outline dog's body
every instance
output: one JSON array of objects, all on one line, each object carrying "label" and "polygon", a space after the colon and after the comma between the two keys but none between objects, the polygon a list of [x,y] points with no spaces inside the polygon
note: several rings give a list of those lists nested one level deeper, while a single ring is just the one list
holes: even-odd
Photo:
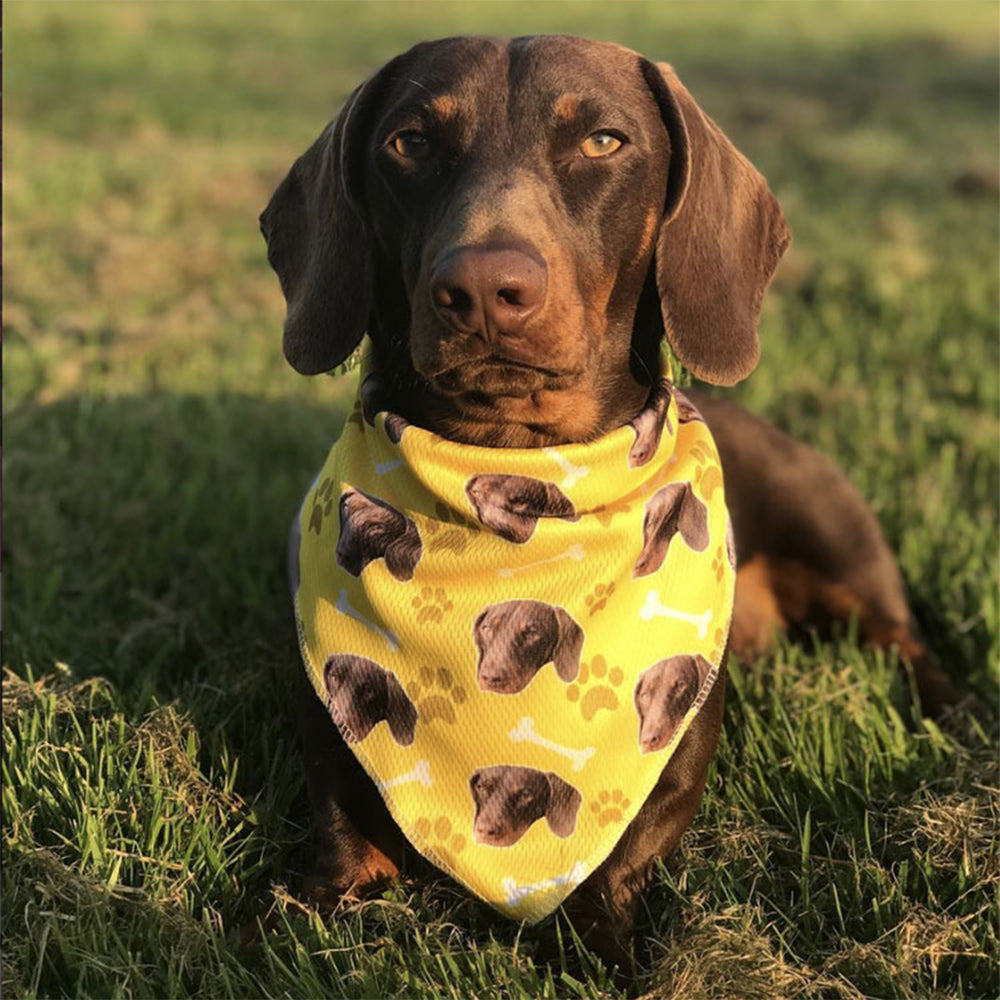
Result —
[{"label": "dog's body", "polygon": [[[368,330],[378,372],[390,397],[396,441],[409,422],[458,441],[497,447],[535,447],[589,440],[636,420],[655,384],[664,334],[681,360],[703,380],[729,384],[750,373],[758,356],[756,324],[762,295],[788,240],[787,226],[765,182],[697,106],[673,72],[620,47],[563,37],[512,40],[452,39],[420,45],[391,62],[351,96],[343,112],[293,168],[261,218],[270,256],[288,301],[285,354],[302,373],[324,372],[344,360]],[[677,392],[679,421],[705,418],[719,445],[735,536],[738,592],[729,646],[742,656],[763,653],[786,626],[856,617],[863,640],[899,650],[911,661],[926,710],[939,711],[958,698],[917,638],[898,571],[872,513],[831,462],[734,406],[692,390],[693,405]],[[672,851],[697,809],[722,720],[723,684],[717,682],[665,769],[659,783],[606,862],[569,897],[567,909],[596,947],[615,958],[633,918],[635,898],[655,860]],[[302,701],[302,727],[309,787],[316,813],[319,855],[311,888],[315,898],[358,892],[401,869],[406,844],[373,786],[310,689]],[[482,482],[469,497],[481,521],[516,543],[530,537],[538,514],[572,519],[572,503],[527,484]],[[649,546],[635,571],[652,572],[667,543],[697,546],[702,539],[696,498],[676,494],[649,503]],[[670,400],[664,399],[636,430],[630,464],[641,465],[655,449]],[[361,572],[367,560],[390,556],[391,544],[355,547],[344,555]],[[400,573],[413,572],[414,552],[393,562]],[[554,645],[527,673],[560,658]],[[680,677],[677,698],[686,699],[692,678]],[[664,735],[653,725],[646,742],[656,747]],[[661,711],[667,727],[678,709],[672,703]]]}]

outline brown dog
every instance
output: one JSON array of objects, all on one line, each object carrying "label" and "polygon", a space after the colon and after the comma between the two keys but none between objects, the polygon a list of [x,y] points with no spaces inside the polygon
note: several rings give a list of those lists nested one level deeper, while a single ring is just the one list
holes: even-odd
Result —
[{"label": "brown dog", "polygon": [[350,742],[362,742],[377,724],[384,720],[388,722],[394,740],[401,745],[409,745],[414,741],[417,718],[416,709],[395,676],[370,659],[355,655],[330,655],[324,667],[324,678],[328,693],[331,716],[341,725],[345,738]]},{"label": "brown dog", "polygon": [[470,789],[475,806],[473,833],[478,843],[496,847],[505,847],[516,843],[534,822],[544,817],[554,835],[564,838],[570,836],[575,828],[577,813],[583,797],[578,790],[555,774],[523,766],[500,765],[477,769],[470,778]]},{"label": "brown dog", "polygon": [[665,748],[693,703],[704,679],[712,667],[703,657],[681,654],[660,661],[641,673],[634,694],[634,703],[639,719],[638,743],[644,754]]},{"label": "brown dog", "polygon": [[539,518],[552,517],[571,521],[578,519],[573,504],[555,484],[521,475],[484,475],[473,476],[466,485],[466,493],[480,521],[508,541],[521,544],[527,542],[533,534]]},{"label": "brown dog", "polygon": [[479,653],[477,676],[479,685],[483,690],[506,694],[516,693],[524,689],[543,666],[552,661],[560,679],[568,683],[576,678],[579,671],[584,634],[578,623],[562,608],[533,600],[512,600],[487,607],[477,618],[474,625],[474,637]]},{"label": "brown dog", "polygon": [[405,581],[411,578],[422,553],[422,544],[415,523],[382,500],[352,488],[340,497],[340,531],[336,553],[337,563],[354,576],[359,576],[367,564],[373,560],[384,559],[386,567],[397,580]]},{"label": "brown dog", "polygon": [[634,567],[633,576],[640,577],[655,572],[661,567],[673,537],[679,533],[685,544],[694,551],[704,551],[709,543],[707,509],[703,502],[696,497],[689,482],[671,484],[658,490],[646,504],[643,527],[644,547]]},{"label": "brown dog", "polygon": [[[759,356],[757,321],[763,293],[790,237],[779,206],[760,175],[701,110],[672,69],[617,46],[560,36],[513,39],[455,38],[421,44],[393,60],[351,94],[342,112],[289,171],[260,220],[287,302],[283,349],[290,363],[305,375],[327,371],[344,360],[367,332],[395,414],[453,440],[497,447],[536,447],[591,440],[635,419],[655,386],[663,337],[696,378],[728,385],[750,374]],[[864,640],[898,649],[912,661],[924,706],[937,712],[959,696],[926,653],[915,632],[899,574],[872,513],[833,464],[732,405],[692,392],[720,447],[739,563],[732,647],[753,654],[766,648],[786,625],[856,617]],[[568,899],[567,908],[590,943],[616,959],[631,927],[637,895],[655,861],[674,849],[698,806],[722,720],[723,683],[716,683],[644,806],[608,858]],[[372,885],[402,865],[405,840],[310,690],[303,704],[304,745],[319,840],[318,878],[331,894]],[[569,516],[547,495],[508,503],[485,484],[473,502],[483,521],[515,542],[531,534],[538,516]],[[699,418],[678,393],[679,420]]]}]

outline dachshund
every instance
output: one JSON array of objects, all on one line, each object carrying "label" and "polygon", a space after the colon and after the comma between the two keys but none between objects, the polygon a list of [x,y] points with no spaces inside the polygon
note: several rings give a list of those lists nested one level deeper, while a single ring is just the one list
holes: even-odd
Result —
[{"label": "dachshund", "polygon": [[489,606],[480,613],[474,624],[474,638],[479,651],[477,677],[480,688],[494,693],[513,694],[523,690],[543,666],[552,661],[559,678],[568,683],[575,679],[579,670],[584,634],[578,623],[562,608],[534,600],[512,600]]},{"label": "dachshund", "polygon": [[[291,168],[260,218],[269,256],[287,302],[283,346],[287,361],[303,375],[330,371],[351,354],[367,331],[376,368],[390,388],[392,413],[450,440],[481,446],[527,448],[591,441],[637,419],[654,389],[664,338],[695,379],[728,386],[750,374],[759,359],[758,319],[763,295],[791,237],[783,212],[764,179],[698,105],[672,68],[615,45],[562,36],[512,39],[456,37],[420,44],[393,59],[351,94],[341,112]],[[862,640],[899,651],[911,664],[925,710],[937,713],[963,697],[920,640],[898,569],[872,512],[844,475],[824,457],[733,405],[694,390],[677,394],[679,421],[705,418],[718,444],[733,523],[738,569],[731,649],[750,656],[765,651],[787,627],[856,617]],[[612,960],[622,957],[641,889],[656,861],[674,850],[699,805],[722,721],[724,686],[719,678],[654,789],[606,861],[569,896],[564,906],[585,940]],[[303,740],[322,856],[316,864],[333,891],[374,887],[403,864],[406,842],[351,752],[337,739],[310,688],[302,704]],[[467,495],[480,521],[514,544],[530,538],[540,516],[573,518],[573,505],[553,484],[484,478],[469,483]],[[666,493],[648,507],[650,548],[635,570],[650,571],[674,530],[690,545],[703,544],[696,506]],[[644,460],[653,442],[638,425],[634,462]]]},{"label": "dachshund", "polygon": [[382,558],[388,571],[399,581],[410,580],[422,554],[422,543],[414,522],[382,500],[356,489],[351,489],[342,494],[339,505],[340,531],[336,552],[337,563],[356,578],[370,562]]},{"label": "dachshund", "polygon": [[544,817],[553,834],[564,839],[573,833],[582,796],[578,790],[554,773],[521,766],[499,765],[477,769],[470,778],[470,790],[475,806],[473,833],[477,843],[497,847],[507,847],[517,842],[534,822]]}]

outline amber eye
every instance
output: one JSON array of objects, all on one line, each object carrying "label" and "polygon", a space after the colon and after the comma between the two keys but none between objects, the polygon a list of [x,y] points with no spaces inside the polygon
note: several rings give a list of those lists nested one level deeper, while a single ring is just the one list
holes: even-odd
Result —
[{"label": "amber eye", "polygon": [[624,141],[611,132],[601,131],[592,134],[585,139],[580,147],[581,153],[588,158],[601,158],[612,154],[622,147]]},{"label": "amber eye", "polygon": [[430,153],[430,143],[426,136],[419,132],[413,131],[401,131],[392,138],[392,145],[397,154],[408,159],[423,159]]}]

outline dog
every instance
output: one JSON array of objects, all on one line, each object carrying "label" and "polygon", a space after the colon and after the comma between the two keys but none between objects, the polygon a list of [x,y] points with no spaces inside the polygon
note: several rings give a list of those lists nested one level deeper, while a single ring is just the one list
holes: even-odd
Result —
[{"label": "dog", "polygon": [[[765,181],[697,104],[672,68],[615,45],[559,35],[512,39],[453,38],[420,44],[395,58],[351,94],[339,115],[292,167],[261,216],[261,227],[287,302],[283,353],[303,375],[327,372],[345,360],[366,332],[396,415],[446,438],[482,447],[534,448],[595,439],[636,420],[657,380],[663,338],[696,379],[727,386],[750,374],[759,357],[757,322],[763,294],[791,236],[781,209]],[[716,438],[726,481],[738,570],[730,649],[749,658],[767,651],[784,629],[855,617],[864,642],[897,650],[911,664],[925,711],[937,713],[961,698],[919,638],[897,568],[872,512],[834,463],[732,404],[692,389],[689,402],[678,392],[679,420],[705,419]],[[724,683],[720,677],[666,766],[660,781],[605,862],[568,897],[565,907],[585,941],[611,961],[624,961],[639,893],[657,860],[673,851],[698,808],[722,720]],[[310,688],[301,707],[308,787],[316,815],[317,873],[310,886],[318,903],[375,888],[404,864],[405,840]],[[480,519],[515,540],[530,536],[539,516],[570,517],[557,498],[483,483],[474,488]]]},{"label": "dog", "polygon": [[339,505],[340,531],[336,553],[337,563],[349,573],[357,578],[369,562],[384,558],[386,568],[398,581],[410,580],[422,554],[422,544],[415,523],[384,501],[370,496],[359,490],[351,489],[342,494]]},{"label": "dog", "polygon": [[474,625],[474,637],[479,653],[477,677],[480,688],[494,693],[513,694],[523,690],[543,666],[551,662],[561,680],[568,683],[575,679],[579,671],[584,634],[578,623],[563,609],[535,600],[513,600],[488,606],[477,618]]},{"label": "dog", "polygon": [[702,656],[678,655],[660,661],[642,672],[634,692],[634,703],[639,720],[638,742],[642,753],[654,752],[666,747],[694,701],[703,680],[712,666]]},{"label": "dog", "polygon": [[577,813],[582,800],[580,792],[554,773],[521,766],[500,765],[477,769],[470,778],[470,789],[475,807],[473,834],[478,843],[496,847],[507,847],[519,841],[533,823],[544,817],[553,834],[563,838],[570,836],[575,828]]},{"label": "dog", "polygon": [[417,716],[415,707],[394,675],[370,659],[356,655],[344,654],[330,656],[325,664],[323,674],[328,696],[330,715],[342,725],[345,738],[350,742],[362,742],[380,721],[387,721],[394,740],[405,747],[414,741]]},{"label": "dog", "polygon": [[707,509],[694,493],[690,483],[675,483],[659,489],[646,504],[643,528],[644,546],[633,570],[633,577],[649,575],[660,568],[665,558],[672,539],[679,533],[685,544],[694,551],[704,551],[709,542],[707,515]]},{"label": "dog", "polygon": [[466,485],[466,493],[480,521],[508,541],[523,544],[533,536],[539,517],[552,517],[572,521],[578,518],[572,503],[556,485],[521,475],[497,475],[483,474],[472,477]]}]

